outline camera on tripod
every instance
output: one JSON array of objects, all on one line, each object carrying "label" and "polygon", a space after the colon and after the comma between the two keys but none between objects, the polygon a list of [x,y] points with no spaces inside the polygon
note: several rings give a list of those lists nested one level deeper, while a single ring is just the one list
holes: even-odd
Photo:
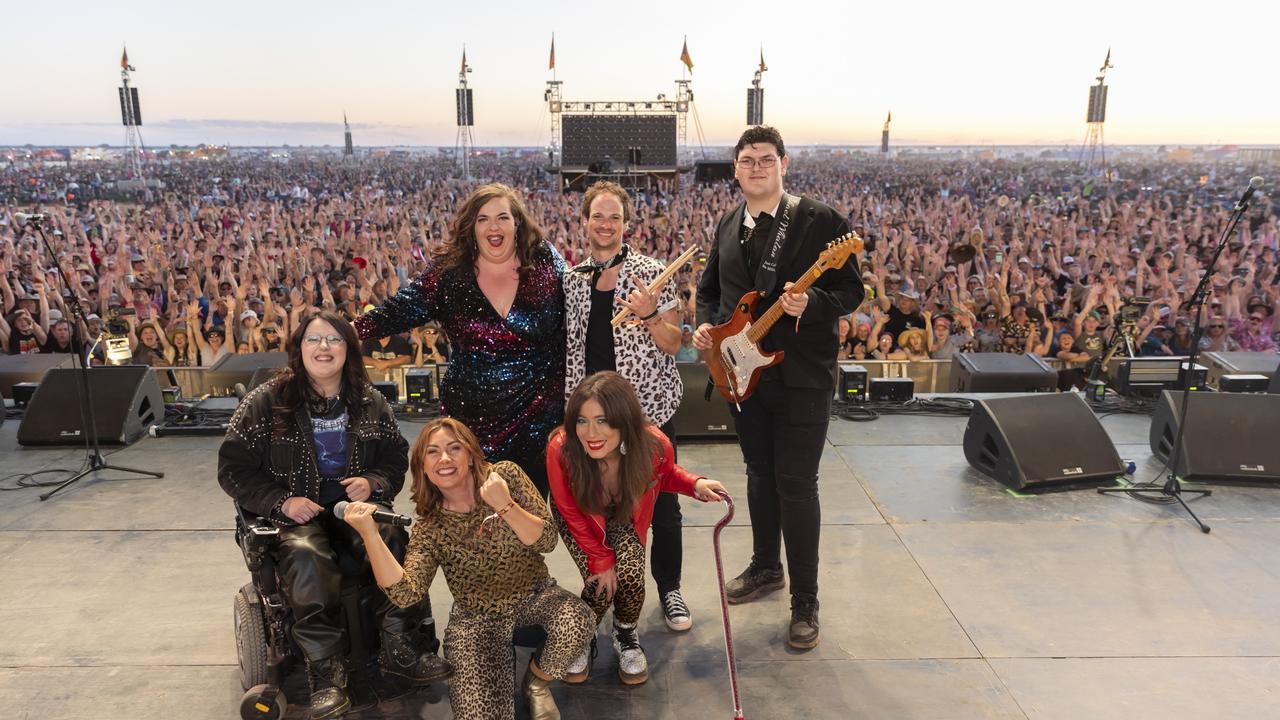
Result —
[{"label": "camera on tripod", "polygon": [[106,329],[110,335],[114,335],[127,336],[130,331],[129,323],[121,318],[128,316],[136,316],[136,310],[132,308],[120,307],[110,309],[107,314],[104,323]]},{"label": "camera on tripod", "polygon": [[128,338],[130,331],[129,323],[123,317],[136,315],[136,310],[132,308],[111,308],[104,321],[105,331],[103,335],[103,342],[106,348],[106,359],[108,364],[115,365],[128,364],[132,359],[133,352],[130,347]]},{"label": "camera on tripod", "polygon": [[1146,312],[1152,301],[1150,297],[1142,296],[1134,296],[1124,300],[1118,314],[1119,323],[1130,325],[1135,324],[1142,315]]}]

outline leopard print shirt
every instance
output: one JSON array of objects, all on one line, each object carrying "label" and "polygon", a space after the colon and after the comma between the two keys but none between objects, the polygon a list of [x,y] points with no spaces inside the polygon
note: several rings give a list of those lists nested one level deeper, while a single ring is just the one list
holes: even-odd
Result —
[{"label": "leopard print shirt", "polygon": [[[633,385],[642,408],[651,422],[660,427],[675,415],[684,390],[673,357],[657,347],[647,329],[641,324],[625,322],[613,329],[616,370]],[[565,294],[566,360],[565,392],[567,397],[585,376],[586,362],[586,337],[591,305],[591,272],[570,271],[565,273],[563,284]],[[665,268],[663,264],[628,247],[628,253],[622,264],[614,296],[613,315],[624,309],[618,298],[625,298],[636,288],[632,280],[633,275],[647,285],[653,282]],[[673,277],[660,291],[658,305],[660,309],[668,306],[679,307],[676,283]]]},{"label": "leopard print shirt", "polygon": [[549,574],[543,555],[552,551],[557,543],[557,531],[551,520],[549,509],[526,474],[513,462],[502,460],[491,467],[507,481],[513,501],[545,522],[542,534],[533,545],[525,546],[504,520],[491,521],[483,536],[478,533],[481,522],[494,511],[481,500],[468,514],[441,509],[430,523],[418,518],[406,551],[403,578],[384,590],[389,599],[399,607],[408,607],[425,596],[438,568],[442,569],[454,600],[454,613],[463,616],[498,615],[509,613],[523,600],[546,585]]}]

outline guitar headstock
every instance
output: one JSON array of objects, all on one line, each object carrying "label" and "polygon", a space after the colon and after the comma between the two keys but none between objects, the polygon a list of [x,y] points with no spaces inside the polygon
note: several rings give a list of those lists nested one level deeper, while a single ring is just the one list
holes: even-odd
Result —
[{"label": "guitar headstock", "polygon": [[826,248],[820,255],[815,265],[823,271],[843,266],[850,256],[862,251],[864,246],[862,238],[852,231],[828,243]]}]

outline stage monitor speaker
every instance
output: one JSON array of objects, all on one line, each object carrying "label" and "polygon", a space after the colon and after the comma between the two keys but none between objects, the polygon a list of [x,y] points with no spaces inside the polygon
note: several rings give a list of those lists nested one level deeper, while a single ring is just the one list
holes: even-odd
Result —
[{"label": "stage monitor speaker", "polygon": [[1246,351],[1228,352],[1210,351],[1202,354],[1200,362],[1208,367],[1208,386],[1218,389],[1221,375],[1258,374],[1271,378],[1277,373],[1277,356],[1275,352],[1250,352]]},{"label": "stage monitor speaker", "polygon": [[1026,492],[1051,491],[1110,484],[1125,471],[1124,464],[1100,422],[1081,396],[1074,392],[1040,395],[976,400],[963,439],[964,456],[975,469],[1015,490]]},{"label": "stage monitor speaker", "polygon": [[1275,394],[1280,395],[1280,368],[1279,366],[1271,378],[1268,392],[1271,394]]},{"label": "stage monitor speaker", "polygon": [[699,438],[706,439],[720,438],[729,439],[736,438],[736,429],[729,411],[728,403],[715,391],[710,400],[706,400],[708,373],[705,366],[698,362],[676,362],[683,385],[682,401],[674,417],[674,428],[678,440]]},{"label": "stage monitor speaker", "polygon": [[950,392],[1022,392],[1053,391],[1057,389],[1058,373],[1037,356],[1005,353],[958,353],[952,359]]},{"label": "stage monitor speaker", "polygon": [[76,356],[68,353],[28,353],[17,355],[0,355],[0,395],[11,398],[13,385],[24,382],[39,383],[47,372],[55,368],[76,367]]},{"label": "stage monitor speaker", "polygon": [[[1194,393],[1187,409],[1186,428],[1183,434],[1183,447],[1174,473],[1182,479],[1209,482],[1270,485],[1280,483],[1280,444],[1277,440],[1277,429],[1280,425],[1280,396],[1267,394],[1223,393]],[[1182,405],[1182,392],[1164,391],[1160,397],[1152,417],[1149,440],[1153,455],[1162,462],[1170,462]]]},{"label": "stage monitor speaker", "polygon": [[[106,445],[125,445],[136,441],[146,433],[150,426],[163,420],[165,408],[161,391],[150,366],[140,365],[92,367],[87,373],[99,442]],[[35,393],[17,431],[17,439],[20,445],[81,445],[85,442],[84,427],[82,423],[79,368],[56,368],[47,374]]]},{"label": "stage monitor speaker", "polygon": [[235,354],[226,356],[210,367],[206,374],[206,385],[210,390],[211,394],[219,396],[229,396],[235,394],[234,388],[237,383],[243,384],[247,389],[252,389],[255,373],[261,369],[273,370],[285,366],[287,362],[287,353],[279,351]]}]

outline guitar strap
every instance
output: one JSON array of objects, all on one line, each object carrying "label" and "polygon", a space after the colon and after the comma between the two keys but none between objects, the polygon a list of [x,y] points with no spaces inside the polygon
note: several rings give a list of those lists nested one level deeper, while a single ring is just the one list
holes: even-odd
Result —
[{"label": "guitar strap", "polygon": [[785,243],[788,230],[800,197],[784,193],[781,210],[773,228],[772,236],[756,276],[756,289],[765,297],[770,295],[777,283],[777,268],[782,248]]}]

